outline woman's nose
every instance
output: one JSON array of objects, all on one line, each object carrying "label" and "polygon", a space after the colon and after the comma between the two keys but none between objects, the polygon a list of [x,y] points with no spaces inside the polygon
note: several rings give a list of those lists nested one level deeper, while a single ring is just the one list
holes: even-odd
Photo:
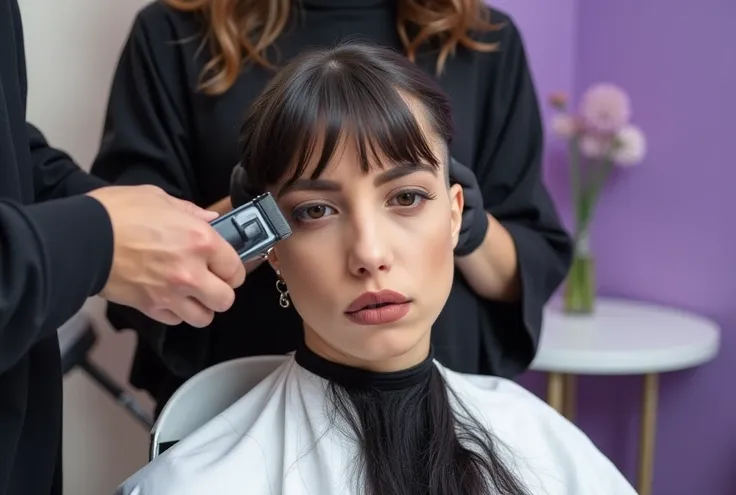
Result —
[{"label": "woman's nose", "polygon": [[349,254],[348,259],[349,269],[355,276],[367,276],[390,271],[393,259],[386,234],[377,221],[364,219],[356,222],[348,237]]}]

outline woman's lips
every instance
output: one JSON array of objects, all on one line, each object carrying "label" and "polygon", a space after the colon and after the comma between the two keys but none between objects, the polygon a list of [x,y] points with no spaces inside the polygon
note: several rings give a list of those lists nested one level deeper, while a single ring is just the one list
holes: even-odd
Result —
[{"label": "woman's lips", "polygon": [[345,311],[345,315],[352,321],[358,324],[367,325],[381,325],[395,322],[406,316],[410,310],[411,301],[404,295],[394,291],[386,290],[378,292],[367,292],[355,299]]},{"label": "woman's lips", "polygon": [[409,313],[411,303],[407,302],[399,304],[390,304],[375,308],[368,308],[345,314],[349,319],[357,324],[368,325],[380,325],[392,323],[398,321]]}]

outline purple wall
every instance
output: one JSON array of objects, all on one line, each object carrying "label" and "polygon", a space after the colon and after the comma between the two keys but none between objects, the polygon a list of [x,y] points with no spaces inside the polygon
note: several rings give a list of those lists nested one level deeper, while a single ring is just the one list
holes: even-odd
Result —
[{"label": "purple wall", "polygon": [[[664,375],[661,386],[654,492],[659,495],[732,495],[736,493],[736,257],[736,161],[733,144],[736,139],[736,57],[733,31],[736,20],[736,3],[731,0],[648,0],[622,0],[610,2],[536,0],[494,3],[512,14],[524,33],[541,100],[557,89],[578,93],[594,82],[609,81],[622,85],[632,96],[635,122],[646,131],[650,147],[646,161],[637,168],[615,176],[602,196],[592,238],[598,258],[599,293],[657,302],[696,311],[717,321],[723,328],[721,353],[714,361],[698,369]],[[581,378],[579,425],[631,480],[636,479],[640,381],[632,377],[610,378]],[[560,163],[560,147],[550,138],[547,165],[547,180],[564,218],[569,218],[567,181]],[[529,373],[521,382],[544,394],[542,377]]]},{"label": "purple wall", "polygon": [[[509,13],[519,27],[522,33],[540,97],[555,91],[563,90],[571,92],[574,88],[576,47],[577,43],[577,0],[534,0],[530,1],[506,0],[490,1],[490,4]],[[546,106],[543,111],[547,111]]]}]

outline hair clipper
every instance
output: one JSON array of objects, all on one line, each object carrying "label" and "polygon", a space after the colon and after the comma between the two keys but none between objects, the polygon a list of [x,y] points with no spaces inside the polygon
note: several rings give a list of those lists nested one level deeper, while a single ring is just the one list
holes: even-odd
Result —
[{"label": "hair clipper", "polygon": [[249,202],[216,219],[211,222],[212,227],[235,249],[243,261],[248,261],[260,257],[265,258],[276,243],[290,236],[292,232],[287,221],[270,193],[266,193],[256,197]]}]

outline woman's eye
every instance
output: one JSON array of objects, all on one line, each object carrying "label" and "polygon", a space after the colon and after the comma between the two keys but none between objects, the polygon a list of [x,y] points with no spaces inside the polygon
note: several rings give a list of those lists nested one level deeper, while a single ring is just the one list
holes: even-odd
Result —
[{"label": "woman's eye", "polygon": [[425,199],[427,198],[427,195],[422,193],[418,191],[402,191],[394,196],[393,201],[396,206],[407,208],[410,207],[414,207],[421,203]]},{"label": "woman's eye", "polygon": [[317,204],[305,206],[296,210],[294,214],[296,219],[302,221],[319,220],[319,219],[330,215],[332,211],[332,208],[326,205]]},{"label": "woman's eye", "polygon": [[311,206],[305,209],[305,213],[311,218],[315,219],[323,217],[327,208],[323,205],[314,205],[316,206]]}]

